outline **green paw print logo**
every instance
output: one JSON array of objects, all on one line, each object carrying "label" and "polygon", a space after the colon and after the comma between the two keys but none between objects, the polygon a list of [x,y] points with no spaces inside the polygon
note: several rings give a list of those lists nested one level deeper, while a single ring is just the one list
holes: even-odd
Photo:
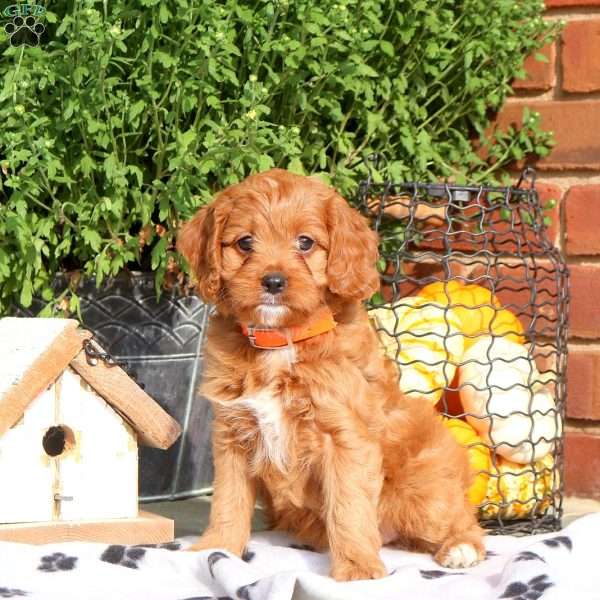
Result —
[{"label": "green paw print logo", "polygon": [[24,18],[19,16],[14,17],[13,20],[5,25],[4,29],[9,38],[11,46],[17,47],[25,45],[33,47],[38,46],[41,36],[45,30],[44,25],[31,15]]}]

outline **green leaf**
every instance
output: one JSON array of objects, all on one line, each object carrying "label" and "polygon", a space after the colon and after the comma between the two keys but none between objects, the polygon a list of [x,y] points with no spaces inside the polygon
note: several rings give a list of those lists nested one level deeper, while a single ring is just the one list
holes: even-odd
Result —
[{"label": "green leaf", "polygon": [[152,251],[151,265],[152,269],[156,269],[166,258],[167,238],[163,236],[158,242],[155,246]]},{"label": "green leaf", "polygon": [[473,60],[473,55],[472,51],[468,50],[467,50],[464,55],[464,65],[466,69],[469,69],[472,64]]},{"label": "green leaf", "polygon": [[189,130],[180,135],[180,144],[181,150],[186,151],[189,146],[196,138],[196,133],[193,129],[189,129]]},{"label": "green leaf", "polygon": [[260,155],[258,158],[258,167],[259,171],[265,171],[273,167],[274,165],[272,158],[268,155]]},{"label": "green leaf", "polygon": [[170,17],[172,16],[170,12],[166,6],[164,2],[161,2],[159,6],[159,19],[162,24],[167,23]]},{"label": "green leaf", "polygon": [[160,63],[164,67],[168,68],[176,64],[176,59],[172,56],[163,51],[159,50],[155,51],[153,56],[155,61]]},{"label": "green leaf", "polygon": [[109,179],[114,179],[116,175],[117,171],[117,157],[113,154],[109,154],[107,158],[106,158],[104,162],[104,166],[106,174]]},{"label": "green leaf", "polygon": [[209,95],[206,100],[207,105],[210,107],[215,108],[219,108],[220,104],[220,102],[219,98],[213,95]]},{"label": "green leaf", "polygon": [[390,42],[385,40],[381,40],[380,42],[380,46],[383,53],[390,57],[393,57],[395,53],[394,47]]},{"label": "green leaf", "polygon": [[142,113],[146,106],[145,100],[139,100],[130,106],[129,113],[129,119],[134,120],[138,115]]},{"label": "green leaf", "polygon": [[130,165],[128,168],[129,172],[135,176],[137,180],[137,184],[141,187],[143,183],[143,173],[142,171],[138,166],[134,165]]},{"label": "green leaf", "polygon": [[26,308],[30,306],[32,302],[33,296],[33,288],[31,280],[27,277],[22,284],[21,292],[19,297],[19,301],[22,306]]},{"label": "green leaf", "polygon": [[95,167],[95,163],[88,154],[84,154],[79,163],[81,169],[84,175],[89,175]]},{"label": "green leaf", "polygon": [[238,4],[236,4],[234,9],[236,14],[241,21],[246,24],[251,23],[253,18],[253,11],[248,8],[243,8]]},{"label": "green leaf", "polygon": [[293,157],[289,162],[287,168],[290,171],[304,176],[305,172],[302,162],[299,157]]},{"label": "green leaf", "polygon": [[95,251],[99,251],[101,246],[102,240],[99,234],[95,231],[88,228],[84,228],[81,233],[84,241]]}]

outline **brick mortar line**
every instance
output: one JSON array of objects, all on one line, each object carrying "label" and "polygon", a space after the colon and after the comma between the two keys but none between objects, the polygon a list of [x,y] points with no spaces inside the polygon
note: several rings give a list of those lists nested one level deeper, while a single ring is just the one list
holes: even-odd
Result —
[{"label": "brick mortar line", "polygon": [[582,91],[567,91],[563,89],[562,62],[562,53],[557,50],[556,54],[554,75],[556,84],[547,90],[527,90],[515,89],[514,95],[507,97],[505,104],[525,105],[529,102],[539,102],[541,103],[560,102],[565,104],[570,103],[588,101],[600,101],[600,90]]},{"label": "brick mortar line", "polygon": [[[598,349],[595,347],[600,343],[600,339],[596,338],[584,338],[580,336],[574,335],[569,335],[568,340],[569,349],[576,345],[576,347],[586,348],[591,347],[592,350]],[[576,353],[578,351],[573,351]]]},{"label": "brick mortar line", "polygon": [[554,75],[556,79],[556,84],[548,90],[515,90],[514,96],[509,96],[505,101],[514,104],[525,104],[529,101],[540,102],[573,102],[587,100],[600,100],[600,90],[588,92],[568,92],[562,89],[562,70],[558,65],[558,58],[562,53],[556,52],[555,68],[559,70]]},{"label": "brick mortar line", "polygon": [[575,354],[582,354],[589,351],[594,350],[598,351],[600,354],[600,339],[580,339],[576,338],[572,339],[570,338],[568,341],[568,352]]},{"label": "brick mortar line", "polygon": [[565,105],[590,101],[591,102],[600,103],[600,92],[565,92],[559,97],[555,96],[544,98],[537,96],[529,96],[525,97],[517,96],[511,96],[507,98],[505,105],[524,105],[532,101],[540,102],[544,103],[559,102]]},{"label": "brick mortar line", "polygon": [[565,423],[564,430],[565,433],[582,433],[595,436],[600,438],[600,423],[592,420],[569,418],[567,418]]},{"label": "brick mortar line", "polygon": [[576,101],[587,100],[596,101],[600,100],[600,91],[582,92],[570,92],[559,89],[557,91],[558,93],[553,97],[553,101],[567,102]]},{"label": "brick mortar line", "polygon": [[557,100],[557,96],[561,96],[563,81],[562,56],[563,46],[562,31],[555,41],[555,84],[551,91],[554,100]]},{"label": "brick mortar line", "polygon": [[515,90],[515,95],[508,97],[506,101],[515,100],[532,101],[530,100],[539,101],[553,101],[554,97],[553,92],[554,88],[553,87],[547,90]]},{"label": "brick mortar line", "polygon": [[567,265],[572,266],[596,266],[600,265],[600,256],[591,255],[565,255]]},{"label": "brick mortar line", "polygon": [[544,12],[544,18],[551,21],[560,20],[574,21],[585,20],[595,16],[600,17],[600,6],[596,7],[590,6],[585,7],[567,6],[562,7],[547,7]]},{"label": "brick mortar line", "polygon": [[584,174],[577,171],[544,171],[536,169],[537,174],[536,185],[541,184],[553,184],[555,185],[568,184],[569,187],[573,187],[577,185],[600,185],[600,170],[596,171],[592,170],[588,171]]},{"label": "brick mortar line", "polygon": [[566,212],[566,204],[565,200],[568,192],[566,190],[562,190],[562,195],[559,202],[559,220],[558,235],[561,253],[566,258],[567,241]]}]

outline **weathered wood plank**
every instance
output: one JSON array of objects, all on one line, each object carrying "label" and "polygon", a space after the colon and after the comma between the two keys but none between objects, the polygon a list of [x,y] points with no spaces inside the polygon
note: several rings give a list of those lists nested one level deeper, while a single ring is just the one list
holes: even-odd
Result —
[{"label": "weathered wood plank", "polygon": [[44,434],[54,423],[54,409],[55,385],[51,384],[27,408],[21,420],[0,437],[0,523],[8,523],[30,521],[51,521],[53,517],[54,502],[53,487],[54,473],[50,459],[43,450],[42,441]]},{"label": "weathered wood plank", "polygon": [[149,446],[164,449],[169,448],[177,439],[181,432],[181,426],[167,413],[130,378],[125,371],[118,366],[109,366],[99,359],[93,366],[88,363],[85,352],[83,350],[71,361],[71,365],[89,385],[130,422],[138,434],[140,443]]},{"label": "weathered wood plank", "polygon": [[174,520],[141,510],[136,518],[95,521],[58,521],[39,523],[0,524],[0,541],[18,542],[32,544],[42,544],[79,541],[98,542],[110,544],[152,544],[174,541]]},{"label": "weathered wood plank", "polygon": [[121,416],[102,398],[89,387],[70,366],[62,374],[60,398],[55,424],[70,430],[73,438],[71,447],[53,459],[58,463],[58,494],[64,498],[59,504],[59,520],[71,521],[80,520],[96,520],[135,517],[138,512],[138,460],[136,434]]},{"label": "weathered wood plank", "polygon": [[83,340],[92,336],[88,331],[78,331],[78,321],[67,319],[35,319],[6,317],[0,320],[0,435],[2,435],[20,419],[28,405],[57,378],[81,349]]}]

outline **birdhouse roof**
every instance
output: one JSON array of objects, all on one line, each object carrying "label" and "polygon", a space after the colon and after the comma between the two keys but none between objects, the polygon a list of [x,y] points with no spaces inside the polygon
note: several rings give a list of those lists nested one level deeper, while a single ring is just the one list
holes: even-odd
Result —
[{"label": "birdhouse roof", "polygon": [[[32,401],[70,366],[108,403],[132,425],[143,445],[165,449],[171,446],[180,435],[181,429],[177,423],[117,365],[111,366],[100,360],[90,365],[82,342],[91,338],[91,333],[79,327],[77,321],[68,319],[19,318],[7,317],[0,319],[0,436],[17,422]],[[103,351],[95,341],[96,349]]]}]

